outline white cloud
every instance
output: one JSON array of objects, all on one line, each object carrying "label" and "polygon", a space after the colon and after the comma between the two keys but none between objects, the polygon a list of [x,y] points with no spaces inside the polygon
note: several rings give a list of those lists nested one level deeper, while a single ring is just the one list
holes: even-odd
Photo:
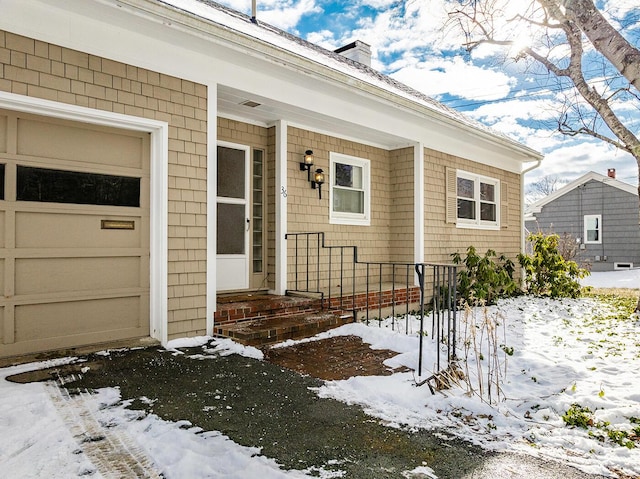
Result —
[{"label": "white cloud", "polygon": [[[291,30],[295,28],[303,15],[321,11],[315,0],[261,0],[257,2],[257,19],[285,30]],[[251,11],[251,0],[226,0],[221,2],[235,10],[249,14]]]},{"label": "white cloud", "polygon": [[577,142],[573,139],[567,139],[555,148],[547,153],[540,168],[533,171],[526,176],[526,182],[531,183],[545,176],[555,176],[571,181],[590,171],[606,175],[609,168],[615,168],[617,179],[633,185],[637,185],[638,170],[636,162],[630,155],[609,146],[602,142],[596,141],[587,141]]},{"label": "white cloud", "polygon": [[555,119],[559,110],[552,100],[544,99],[528,100],[522,99],[514,99],[510,100],[486,104],[479,107],[469,114],[469,115],[493,124],[498,118],[510,117],[519,120],[530,120],[543,121]]},{"label": "white cloud", "polygon": [[396,0],[359,0],[358,4],[371,7],[377,9],[389,8],[392,7]]},{"label": "white cloud", "polygon": [[436,60],[432,59],[426,62],[412,62],[396,71],[391,76],[404,83],[428,95],[433,96],[448,94],[468,99],[494,100],[503,98],[508,95],[517,80],[501,72],[480,67],[466,62],[459,57]]},{"label": "white cloud", "polygon": [[258,9],[258,19],[285,30],[290,30],[297,26],[302,16],[315,12],[321,11],[321,9],[314,0],[285,1],[269,0],[270,1],[259,2]]},{"label": "white cloud", "polygon": [[307,35],[306,40],[312,43],[320,46],[330,50],[334,50],[340,46],[337,43],[335,38],[334,33],[328,30],[319,30],[321,31],[312,32]]},{"label": "white cloud", "polygon": [[460,37],[445,34],[443,26],[448,20],[445,7],[446,0],[424,0],[417,2],[404,2],[402,9],[397,2],[388,2],[384,0],[366,0],[362,2],[373,6],[391,3],[389,9],[380,12],[374,17],[358,18],[357,27],[349,32],[343,40],[348,41],[359,39],[371,45],[377,54],[390,55],[413,50],[426,48],[437,50],[449,48],[453,45],[458,49]]}]

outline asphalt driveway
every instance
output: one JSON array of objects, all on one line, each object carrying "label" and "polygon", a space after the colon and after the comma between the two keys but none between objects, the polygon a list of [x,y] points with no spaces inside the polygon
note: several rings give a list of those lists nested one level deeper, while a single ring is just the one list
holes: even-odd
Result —
[{"label": "asphalt driveway", "polygon": [[[204,430],[221,432],[238,444],[261,448],[262,455],[276,460],[283,468],[301,470],[315,466],[326,471],[344,471],[343,477],[350,479],[369,479],[403,477],[401,472],[428,465],[440,479],[495,478],[549,478],[582,479],[592,477],[567,466],[526,456],[490,453],[454,437],[446,431],[426,432],[387,426],[365,414],[359,406],[350,405],[331,399],[319,398],[314,389],[322,384],[321,380],[298,373],[278,365],[237,355],[222,356],[208,352],[203,347],[183,349],[181,354],[155,347],[114,351],[107,355],[88,355],[87,362],[59,370],[69,379],[64,386],[71,395],[105,387],[119,387],[123,401],[132,401],[128,407],[152,413],[168,421],[186,420]],[[47,374],[41,374],[32,379],[45,379]]]}]

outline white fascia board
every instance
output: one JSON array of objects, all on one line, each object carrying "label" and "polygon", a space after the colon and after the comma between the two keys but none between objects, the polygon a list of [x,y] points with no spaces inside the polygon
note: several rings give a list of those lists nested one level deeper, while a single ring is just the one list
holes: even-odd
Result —
[{"label": "white fascia board", "polygon": [[68,0],[61,2],[50,0],[2,0],[13,14],[0,17],[0,28],[93,54],[204,84],[216,82],[286,102],[299,107],[339,118],[354,124],[377,129],[383,124],[385,131],[414,141],[419,140],[426,147],[517,173],[521,172],[523,163],[541,158],[539,153],[514,141],[471,126],[395,93],[252,37],[206,22],[157,2],[145,0],[95,0]]}]

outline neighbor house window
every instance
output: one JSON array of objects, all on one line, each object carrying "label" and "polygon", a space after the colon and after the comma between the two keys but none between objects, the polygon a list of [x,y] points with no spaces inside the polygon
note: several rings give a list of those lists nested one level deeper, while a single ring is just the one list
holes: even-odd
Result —
[{"label": "neighbor house window", "polygon": [[329,176],[330,192],[330,222],[341,224],[370,225],[370,162],[367,160],[335,153],[330,153],[330,172]]},{"label": "neighbor house window", "polygon": [[483,227],[495,228],[499,227],[499,212],[500,184],[499,180],[469,173],[458,170],[456,177],[457,215],[457,222],[458,226]]},{"label": "neighbor house window", "polygon": [[600,244],[602,241],[602,220],[601,215],[584,215],[584,236],[586,244]]}]

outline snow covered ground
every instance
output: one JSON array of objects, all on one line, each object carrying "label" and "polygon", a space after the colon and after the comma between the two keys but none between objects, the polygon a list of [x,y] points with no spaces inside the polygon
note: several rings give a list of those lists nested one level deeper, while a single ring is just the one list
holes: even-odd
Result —
[{"label": "snow covered ground", "polygon": [[[466,332],[466,340],[459,341],[459,357],[469,357],[468,367],[461,366],[470,381],[461,380],[450,389],[432,395],[426,385],[417,388],[414,373],[399,373],[385,377],[355,377],[342,381],[330,381],[318,389],[318,395],[360,404],[372,415],[390,423],[419,428],[441,428],[493,450],[520,451],[569,463],[587,472],[610,475],[613,469],[640,476],[640,442],[633,442],[633,430],[640,427],[640,322],[636,316],[620,315],[615,306],[587,298],[557,301],[524,297],[503,302],[494,307],[469,311],[462,315],[461,333]],[[281,471],[275,462],[258,455],[260,450],[237,445],[216,431],[199,434],[187,424],[166,422],[152,415],[142,417],[119,402],[119,391],[115,387],[84,398],[88,416],[131,438],[167,477],[212,478],[308,478],[303,471]],[[94,478],[104,477],[79,450],[79,445],[66,424],[53,386],[41,383],[20,384],[0,380],[0,469],[4,478],[66,478],[89,474]],[[318,336],[357,334],[376,348],[393,349],[400,354],[387,362],[389,366],[416,367],[418,337],[376,325],[350,324]],[[599,287],[640,287],[640,270],[594,274],[584,282]],[[254,348],[245,348],[225,339],[216,342],[220,351],[262,357]],[[0,369],[0,377],[54,365],[51,361]],[[561,417],[572,409],[577,419],[588,418],[590,428],[568,427]],[[188,346],[210,338],[172,342],[171,347]],[[434,355],[426,355],[423,364],[426,371],[434,365]]]}]

